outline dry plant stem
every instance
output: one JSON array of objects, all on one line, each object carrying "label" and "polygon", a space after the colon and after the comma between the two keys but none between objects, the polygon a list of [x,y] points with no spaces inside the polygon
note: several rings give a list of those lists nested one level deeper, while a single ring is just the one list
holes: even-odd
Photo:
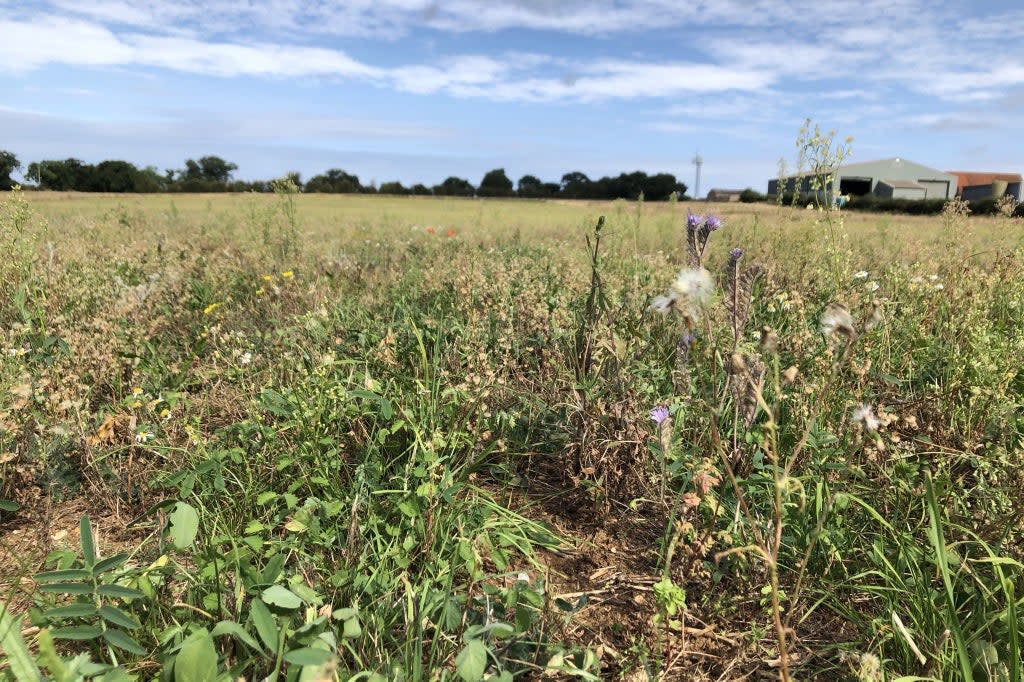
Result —
[{"label": "dry plant stem", "polygon": [[718,554],[718,558],[734,553],[753,549],[763,557],[769,571],[773,623],[780,655],[780,681],[790,682],[786,633],[786,628],[782,621],[779,587],[778,562],[782,542],[783,520],[782,486],[790,468],[781,466],[778,450],[778,431],[774,416],[774,411],[765,401],[762,392],[747,371],[747,377],[759,405],[769,417],[765,425],[769,433],[767,453],[773,468],[773,512],[774,532],[770,542],[761,532],[746,502],[745,497],[736,480],[732,465],[723,448],[717,418],[712,419],[712,438],[743,513],[753,531],[755,539],[755,545]]}]

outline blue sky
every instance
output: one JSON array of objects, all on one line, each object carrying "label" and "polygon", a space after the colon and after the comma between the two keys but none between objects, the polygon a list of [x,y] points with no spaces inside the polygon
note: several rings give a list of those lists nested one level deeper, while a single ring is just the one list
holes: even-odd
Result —
[{"label": "blue sky", "polygon": [[186,159],[214,153],[238,164],[239,179],[269,178],[295,169],[307,177],[334,166],[356,174],[363,180],[436,183],[453,174],[477,183],[487,170],[503,166],[514,181],[528,172],[551,182],[577,169],[593,177],[625,171],[672,172],[693,188],[695,151],[705,158],[702,188],[753,186],[763,192],[781,157],[795,161],[794,138],[805,117],[854,140],[852,161],[899,156],[940,169],[1024,171],[1024,9],[1019,2],[888,0],[786,2],[782,0],[183,0],[0,0],[0,149],[12,150],[24,164],[45,158],[124,159],[145,167],[182,168]]}]

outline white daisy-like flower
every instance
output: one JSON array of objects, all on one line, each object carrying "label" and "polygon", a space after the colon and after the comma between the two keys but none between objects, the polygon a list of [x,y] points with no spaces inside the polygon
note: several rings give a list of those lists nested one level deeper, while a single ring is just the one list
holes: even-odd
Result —
[{"label": "white daisy-like flower", "polygon": [[866,279],[869,273],[866,271],[861,270],[852,276],[856,279]]},{"label": "white daisy-like flower", "polygon": [[851,421],[861,426],[869,432],[873,432],[877,430],[880,425],[880,421],[873,413],[873,408],[869,405],[860,404],[853,412],[851,416]]},{"label": "white daisy-like flower", "polygon": [[871,281],[866,284],[865,287],[868,291],[873,292],[879,290],[879,284],[875,281]]},{"label": "white daisy-like flower", "polygon": [[247,365],[251,363],[253,357],[251,352],[245,351],[239,358],[239,362],[243,365]]},{"label": "white daisy-like flower", "polygon": [[850,338],[854,335],[853,320],[849,312],[842,306],[833,302],[826,309],[821,318],[820,323],[821,333],[827,336],[832,336],[838,332]]}]

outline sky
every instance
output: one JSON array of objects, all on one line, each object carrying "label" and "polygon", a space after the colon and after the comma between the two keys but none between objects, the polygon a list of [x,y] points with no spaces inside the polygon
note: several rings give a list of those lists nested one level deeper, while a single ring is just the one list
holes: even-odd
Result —
[{"label": "sky", "polygon": [[16,154],[23,164],[44,159],[127,160],[139,166],[182,169],[185,159],[214,154],[238,164],[237,179],[267,179],[298,170],[305,179],[332,167],[358,175],[361,181],[437,184],[451,174],[478,183],[487,170],[502,167],[513,181],[528,173],[550,182],[573,170],[594,178],[636,170],[673,173],[694,190],[696,153],[704,159],[700,194],[713,187],[766,189],[782,157],[795,166],[797,133],[806,117],[842,138],[852,136],[853,162],[898,156],[942,170],[1024,171],[1024,6],[1018,1],[929,0],[701,0],[60,0],[0,1],[0,147]]}]

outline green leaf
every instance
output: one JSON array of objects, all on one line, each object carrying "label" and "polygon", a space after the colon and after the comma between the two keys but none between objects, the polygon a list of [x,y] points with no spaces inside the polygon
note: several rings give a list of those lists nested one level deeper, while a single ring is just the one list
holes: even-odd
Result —
[{"label": "green leaf", "polygon": [[253,599],[251,603],[250,614],[254,626],[260,638],[270,652],[276,652],[278,647],[279,630],[275,618],[264,603],[259,599]]},{"label": "green leaf", "polygon": [[480,682],[483,678],[487,663],[488,649],[481,640],[471,639],[455,659],[456,671],[463,682]]},{"label": "green leaf", "polygon": [[7,612],[6,605],[0,611],[0,647],[4,652],[9,666],[16,682],[36,682],[43,678],[21,635],[22,618],[15,618]]},{"label": "green leaf", "polygon": [[58,570],[40,573],[34,576],[34,580],[39,582],[82,580],[90,579],[92,575],[89,570],[79,569],[67,569],[65,570]]},{"label": "green leaf", "polygon": [[304,647],[289,651],[282,657],[285,661],[291,664],[301,666],[315,666],[322,665],[332,658],[330,652],[321,649],[308,647]]},{"label": "green leaf", "polygon": [[13,501],[2,499],[0,499],[0,511],[14,512],[20,509],[20,505]]},{"label": "green leaf", "polygon": [[129,629],[136,629],[142,626],[135,617],[112,605],[104,605],[100,607],[99,612],[102,618],[111,623]]},{"label": "green leaf", "polygon": [[183,502],[178,502],[168,517],[169,521],[169,536],[176,549],[182,550],[190,546],[198,535],[199,521],[199,515],[195,508]]},{"label": "green leaf", "polygon": [[147,654],[147,650],[127,634],[120,630],[111,628],[105,631],[104,638],[111,645],[123,650],[137,655],[142,656]]},{"label": "green leaf", "polygon": [[90,569],[96,562],[96,557],[94,543],[90,521],[88,515],[83,515],[80,520],[80,537],[83,556],[85,565]]},{"label": "green leaf", "polygon": [[54,608],[43,612],[42,616],[49,620],[83,617],[94,615],[97,610],[94,604],[88,603],[79,603],[61,607]]},{"label": "green leaf", "polygon": [[260,494],[256,499],[256,505],[263,505],[277,497],[277,493],[273,491],[267,491]]},{"label": "green leaf", "polygon": [[99,595],[111,598],[136,599],[145,599],[145,594],[137,590],[113,584],[99,586],[96,591]]},{"label": "green leaf", "polygon": [[290,590],[280,585],[273,585],[264,590],[261,595],[262,600],[266,603],[283,609],[292,610],[299,608],[302,604],[302,600]]},{"label": "green leaf", "polygon": [[217,623],[211,632],[212,637],[217,637],[225,635],[229,635],[242,642],[257,651],[262,651],[259,643],[239,624],[233,621],[224,620]]},{"label": "green leaf", "polygon": [[360,637],[362,633],[361,625],[359,619],[355,617],[344,620],[343,626],[342,637],[346,639],[352,639]]},{"label": "green leaf", "polygon": [[99,626],[88,625],[90,626],[73,626],[54,629],[51,633],[54,639],[85,640],[94,639],[102,635],[103,631]]},{"label": "green leaf", "polygon": [[41,585],[37,587],[37,591],[49,593],[84,595],[93,593],[93,586],[85,583],[54,583]]},{"label": "green leaf", "polygon": [[215,682],[218,674],[217,655],[213,640],[209,632],[204,629],[189,637],[183,644],[176,658],[174,668],[174,677],[176,682]]},{"label": "green leaf", "polygon": [[93,575],[97,575],[121,566],[127,561],[130,556],[128,553],[123,553],[104,559],[96,563],[92,570]]}]

